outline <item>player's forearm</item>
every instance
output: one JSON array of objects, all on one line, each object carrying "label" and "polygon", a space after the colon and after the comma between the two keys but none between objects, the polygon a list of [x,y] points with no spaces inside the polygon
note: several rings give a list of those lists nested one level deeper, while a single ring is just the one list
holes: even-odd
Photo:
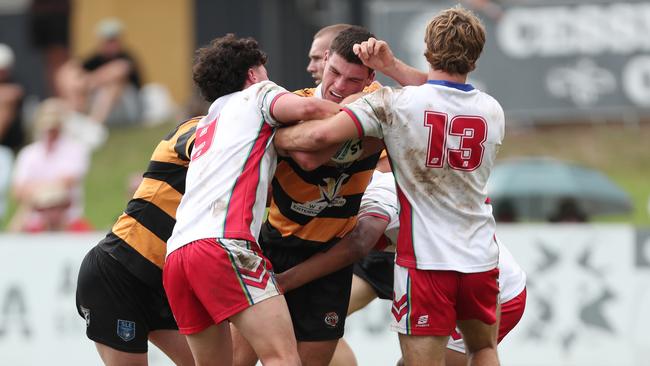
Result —
[{"label": "player's forearm", "polygon": [[356,262],[367,255],[379,239],[385,230],[388,224],[386,221],[372,217],[366,217],[358,222],[354,229],[329,250],[323,253],[319,253],[313,256],[296,266],[278,275],[281,288],[286,291],[299,287],[314,280],[344,268]]},{"label": "player's forearm", "polygon": [[339,105],[333,102],[319,98],[311,97],[301,97],[290,93],[286,93],[280,95],[276,98],[272,107],[271,113],[276,120],[286,124],[290,124],[302,120],[324,119],[337,113],[340,109]]},{"label": "player's forearm", "polygon": [[311,125],[321,121],[312,121],[310,122],[279,129],[276,133],[274,140],[276,147],[291,151],[315,151],[328,145],[321,141],[321,139],[314,135],[319,134]]},{"label": "player's forearm", "polygon": [[302,98],[306,101],[303,105],[303,110],[301,113],[301,120],[317,120],[324,119],[333,115],[339,112],[340,106],[336,103],[326,100],[313,97],[308,98]]},{"label": "player's forearm", "polygon": [[[345,250],[339,250],[332,254],[328,254],[329,252],[317,254],[311,257],[306,261],[278,275],[278,280],[282,289],[286,292],[302,286],[310,282],[346,267],[353,263],[345,253]],[[334,250],[333,247],[330,251]]]},{"label": "player's forearm", "polygon": [[305,171],[310,171],[315,169],[328,162],[335,153],[339,149],[339,145],[333,145],[317,151],[312,152],[298,151],[288,151],[288,153],[293,160]]},{"label": "player's forearm", "polygon": [[389,67],[385,69],[380,71],[403,86],[415,85],[415,86],[424,84],[427,80],[427,73],[419,70],[413,67],[406,64],[399,59],[395,58],[395,62]]}]

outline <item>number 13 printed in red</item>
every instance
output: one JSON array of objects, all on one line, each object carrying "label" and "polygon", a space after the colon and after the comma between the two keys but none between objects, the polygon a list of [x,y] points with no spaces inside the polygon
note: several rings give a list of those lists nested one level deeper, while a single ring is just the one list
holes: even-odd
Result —
[{"label": "number 13 printed in red", "polygon": [[[455,116],[448,122],[448,115],[444,113],[429,111],[425,111],[424,121],[424,125],[429,128],[429,136],[426,166],[430,168],[442,168],[446,159],[448,165],[453,169],[465,171],[473,171],[481,165],[484,152],[484,143],[487,138],[487,123],[482,117],[476,116]],[[458,148],[447,148],[447,140],[448,136],[455,136],[459,137],[459,141]]]}]

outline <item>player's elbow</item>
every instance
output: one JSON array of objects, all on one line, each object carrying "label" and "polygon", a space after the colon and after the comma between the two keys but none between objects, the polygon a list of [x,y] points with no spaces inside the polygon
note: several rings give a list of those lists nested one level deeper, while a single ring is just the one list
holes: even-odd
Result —
[{"label": "player's elbow", "polygon": [[306,154],[292,154],[292,158],[299,166],[302,170],[307,171],[312,171],[316,169],[323,164],[321,162],[313,157]]},{"label": "player's elbow", "polygon": [[351,236],[350,240],[349,253],[350,259],[355,262],[363,258],[370,252],[371,246],[367,244],[368,236],[358,225],[349,235]]}]

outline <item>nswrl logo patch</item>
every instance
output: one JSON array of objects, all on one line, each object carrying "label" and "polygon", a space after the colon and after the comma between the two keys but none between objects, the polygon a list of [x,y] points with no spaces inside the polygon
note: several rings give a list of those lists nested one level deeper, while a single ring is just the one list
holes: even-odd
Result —
[{"label": "nswrl logo patch", "polygon": [[128,342],[135,338],[135,330],[136,332],[135,326],[136,326],[135,322],[131,321],[118,319],[117,324],[117,335],[123,340]]}]

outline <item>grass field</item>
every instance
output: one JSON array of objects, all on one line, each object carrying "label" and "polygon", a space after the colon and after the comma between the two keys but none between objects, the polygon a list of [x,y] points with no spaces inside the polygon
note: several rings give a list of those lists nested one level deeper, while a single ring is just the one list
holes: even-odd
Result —
[{"label": "grass field", "polygon": [[[595,221],[614,222],[628,222],[637,225],[650,226],[650,219],[647,207],[650,196],[650,149],[648,145],[650,138],[650,124],[645,123],[637,127],[625,127],[621,125],[587,125],[546,127],[542,128],[510,129],[506,132],[506,139],[498,159],[520,156],[549,156],[573,161],[601,170],[631,195],[635,208],[633,215],[616,217],[597,217]],[[141,174],[146,167],[151,153],[157,142],[173,128],[174,124],[170,123],[150,128],[112,130],[108,143],[94,154],[91,168],[86,183],[86,215],[98,229],[108,229],[123,210],[128,197],[128,178],[134,174]]]}]

